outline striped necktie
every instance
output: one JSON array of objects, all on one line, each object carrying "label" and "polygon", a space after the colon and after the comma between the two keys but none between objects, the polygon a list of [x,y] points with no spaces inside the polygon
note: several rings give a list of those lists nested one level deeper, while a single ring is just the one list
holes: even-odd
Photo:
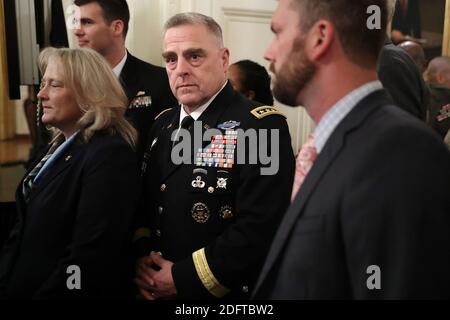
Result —
[{"label": "striped necktie", "polygon": [[50,148],[49,149],[47,153],[34,168],[30,172],[25,178],[22,185],[22,190],[25,201],[26,202],[28,202],[30,198],[31,193],[33,190],[35,186],[34,181],[36,177],[39,173],[42,168],[45,164],[48,159],[52,156],[54,152],[60,144],[59,142],[54,142]]}]

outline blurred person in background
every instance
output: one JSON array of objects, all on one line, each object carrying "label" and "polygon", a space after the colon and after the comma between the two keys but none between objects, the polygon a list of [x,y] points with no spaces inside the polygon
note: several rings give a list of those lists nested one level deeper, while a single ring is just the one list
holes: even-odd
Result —
[{"label": "blurred person in background", "polygon": [[228,72],[228,77],[234,89],[245,96],[247,98],[267,105],[272,106],[274,102],[271,90],[271,79],[266,69],[257,63],[250,60],[242,60],[230,65]]},{"label": "blurred person in background", "polygon": [[428,122],[435,131],[443,138],[444,138],[450,128],[450,57],[443,57],[438,57],[431,60],[427,69],[424,74],[425,78],[429,85],[431,96],[428,111],[429,111]]},{"label": "blurred person in background", "polygon": [[420,72],[420,74],[423,74],[427,67],[427,61],[425,55],[424,49],[423,48],[420,44],[413,41],[406,41],[401,43],[397,46],[399,47],[407,52],[413,60],[418,68]]},{"label": "blurred person in background", "polygon": [[[425,123],[427,116],[427,108],[429,100],[429,91],[422,77],[421,73],[416,66],[412,58],[403,50],[394,45],[390,37],[386,35],[385,43],[380,55],[377,68],[378,76],[384,87],[388,92],[397,106],[408,112]],[[395,10],[396,0],[387,0],[387,12],[388,22],[392,20]]]}]

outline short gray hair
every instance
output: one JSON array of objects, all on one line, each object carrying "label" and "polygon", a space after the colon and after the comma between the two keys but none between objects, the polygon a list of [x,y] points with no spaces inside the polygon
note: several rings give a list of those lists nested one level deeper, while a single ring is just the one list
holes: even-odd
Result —
[{"label": "short gray hair", "polygon": [[218,41],[219,46],[223,48],[223,35],[222,30],[219,24],[212,18],[208,16],[198,13],[190,12],[185,13],[180,13],[173,16],[164,24],[164,33],[166,33],[168,29],[180,26],[187,25],[202,25],[206,27],[210,33],[216,37]]}]

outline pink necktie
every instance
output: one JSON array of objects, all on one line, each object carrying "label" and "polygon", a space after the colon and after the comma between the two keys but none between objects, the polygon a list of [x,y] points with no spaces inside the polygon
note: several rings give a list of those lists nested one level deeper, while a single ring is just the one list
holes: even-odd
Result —
[{"label": "pink necktie", "polygon": [[291,201],[292,202],[297,194],[305,178],[312,166],[314,162],[318,155],[316,150],[314,141],[314,137],[311,133],[308,138],[301,148],[296,160],[296,168],[293,187]]}]

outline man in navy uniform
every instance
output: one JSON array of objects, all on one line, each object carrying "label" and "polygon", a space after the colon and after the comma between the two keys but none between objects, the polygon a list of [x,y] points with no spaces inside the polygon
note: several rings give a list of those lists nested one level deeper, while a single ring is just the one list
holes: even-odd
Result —
[{"label": "man in navy uniform", "polygon": [[177,106],[177,101],[173,96],[169,86],[166,71],[162,68],[145,62],[135,57],[128,52],[125,46],[125,39],[127,34],[130,15],[126,0],[75,0],[75,4],[80,7],[80,23],[79,28],[75,29],[75,34],[81,47],[90,47],[104,56],[120,79],[129,100],[129,105],[125,115],[139,132],[137,152],[141,159],[148,134],[156,115],[169,106]]},{"label": "man in navy uniform", "polygon": [[[163,112],[157,119],[151,134],[151,143],[144,157],[148,160],[144,180],[144,206],[140,213],[150,221],[142,223],[135,235],[135,244],[142,257],[138,260],[136,282],[143,297],[149,299],[179,298],[183,299],[246,298],[253,286],[277,226],[289,202],[293,178],[294,160],[288,128],[285,118],[277,109],[248,100],[235,91],[227,80],[227,71],[229,64],[229,50],[224,48],[221,28],[213,19],[197,13],[187,13],[174,16],[165,24],[164,57],[171,87],[182,106]],[[202,139],[202,135],[209,129],[217,129],[215,134],[194,150],[188,142],[186,161],[181,164],[174,163],[177,148],[183,142],[172,141],[172,135],[182,136],[180,127],[194,139]],[[250,162],[249,158],[262,152],[264,143],[270,153],[279,163],[274,166],[263,161]],[[238,133],[252,128],[258,140],[259,147],[249,144],[240,150],[240,143],[245,141]],[[243,154],[245,161],[239,160]]]}]

